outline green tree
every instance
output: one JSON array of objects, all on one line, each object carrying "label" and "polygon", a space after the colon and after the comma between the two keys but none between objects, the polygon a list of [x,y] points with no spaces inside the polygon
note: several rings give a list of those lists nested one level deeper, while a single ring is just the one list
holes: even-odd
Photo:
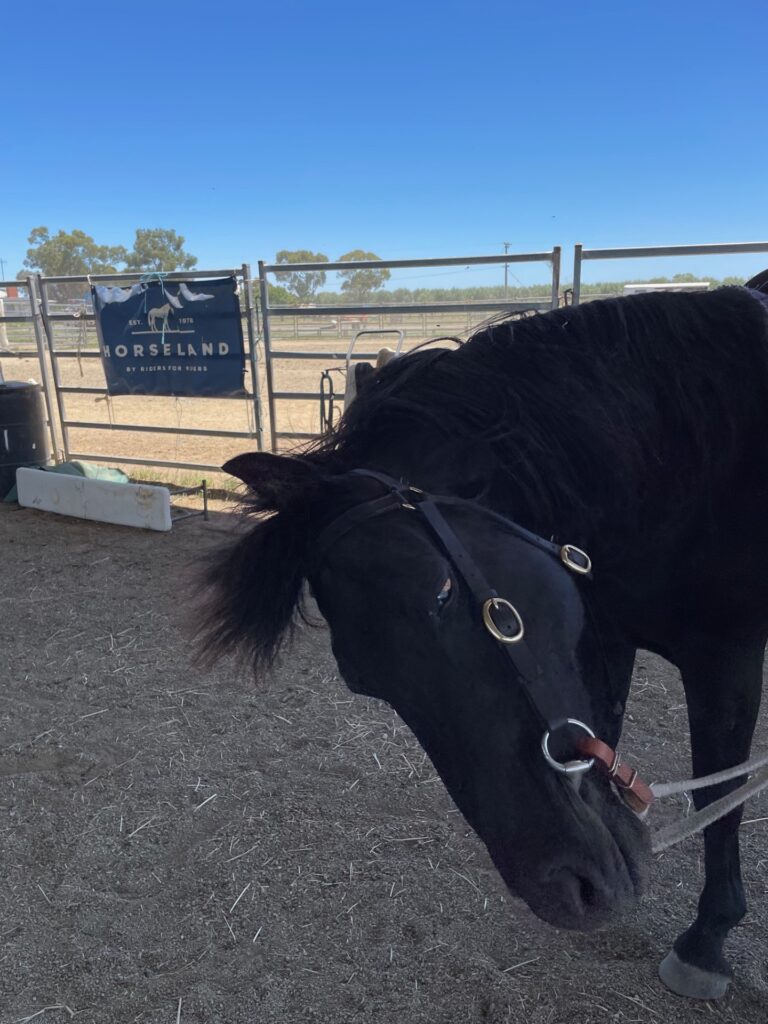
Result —
[{"label": "green tree", "polygon": [[79,275],[95,273],[110,273],[118,270],[118,264],[125,263],[128,255],[125,247],[98,245],[91,236],[80,230],[66,232],[62,230],[52,236],[46,226],[33,228],[28,238],[29,246],[23,265],[27,270],[20,271],[18,277],[24,277],[30,270],[48,276]]},{"label": "green tree", "polygon": [[185,239],[171,229],[156,228],[154,229],[137,229],[133,249],[125,258],[126,268],[131,271],[156,271],[170,272],[180,270],[189,270],[196,266],[198,259],[183,249]]},{"label": "green tree", "polygon": [[285,288],[278,285],[268,284],[269,306],[283,306],[296,304],[296,295],[290,292]]},{"label": "green tree", "polygon": [[[300,303],[308,301],[314,297],[319,288],[325,284],[327,274],[323,271],[293,271],[276,273],[276,277],[284,289],[291,293]],[[283,264],[328,262],[328,256],[323,253],[315,253],[308,250],[282,250],[276,253],[276,263]]]},{"label": "green tree", "polygon": [[[342,280],[341,288],[349,298],[359,302],[368,298],[373,291],[380,288],[392,276],[388,268],[372,268],[356,270],[339,271],[339,276]],[[376,254],[359,250],[354,250],[339,257],[339,262],[348,261],[366,261],[381,260]]]}]

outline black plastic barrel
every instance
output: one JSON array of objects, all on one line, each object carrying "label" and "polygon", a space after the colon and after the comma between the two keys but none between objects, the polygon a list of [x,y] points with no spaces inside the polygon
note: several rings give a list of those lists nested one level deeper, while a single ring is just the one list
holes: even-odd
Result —
[{"label": "black plastic barrel", "polygon": [[0,384],[0,501],[9,493],[16,481],[16,469],[22,466],[41,466],[47,464],[49,454],[45,413],[41,386],[32,383],[19,381],[11,381]]}]

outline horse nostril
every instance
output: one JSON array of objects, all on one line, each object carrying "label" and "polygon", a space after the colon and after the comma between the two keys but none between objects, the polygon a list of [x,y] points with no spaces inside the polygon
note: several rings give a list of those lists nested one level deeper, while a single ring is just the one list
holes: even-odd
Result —
[{"label": "horse nostril", "polygon": [[585,872],[574,869],[563,869],[554,876],[555,883],[568,902],[572,902],[580,913],[608,909],[611,903],[610,894],[610,880],[606,879],[600,880],[591,877]]},{"label": "horse nostril", "polygon": [[555,900],[570,908],[576,915],[583,916],[592,912],[609,910],[617,903],[622,902],[624,886],[620,878],[602,877],[583,867],[571,867],[560,864],[546,867],[540,873],[540,880]]},{"label": "horse nostril", "polygon": [[579,882],[581,902],[583,906],[587,908],[598,907],[601,902],[597,891],[594,885],[590,879],[577,876]]}]

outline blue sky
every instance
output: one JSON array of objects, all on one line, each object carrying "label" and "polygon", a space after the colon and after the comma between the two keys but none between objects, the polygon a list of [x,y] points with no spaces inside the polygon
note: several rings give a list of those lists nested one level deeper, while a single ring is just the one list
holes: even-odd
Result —
[{"label": "blue sky", "polygon": [[[359,246],[389,259],[501,252],[506,240],[516,252],[564,246],[564,278],[569,277],[573,242],[592,247],[768,239],[768,129],[766,122],[768,7],[763,0],[634,2],[630,0],[530,3],[455,0],[370,3],[341,0],[285,0],[228,5],[172,0],[123,4],[38,0],[32,12],[2,15],[10,44],[1,42],[4,98],[0,152],[0,253],[13,277],[21,265],[31,227],[82,228],[102,243],[131,245],[135,227],[171,227],[183,234],[202,267],[218,268],[272,258],[279,248],[311,248],[335,257]],[[750,273],[768,265],[768,255],[586,266],[585,280],[691,271],[705,275]],[[426,277],[424,271],[399,274],[397,281],[411,286],[496,281],[498,270]],[[543,280],[546,268],[514,266],[514,280]]]}]

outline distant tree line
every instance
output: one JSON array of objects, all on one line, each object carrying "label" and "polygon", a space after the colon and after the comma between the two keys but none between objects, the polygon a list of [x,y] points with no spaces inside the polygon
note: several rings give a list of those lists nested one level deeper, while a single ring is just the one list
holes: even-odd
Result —
[{"label": "distant tree line", "polygon": [[[326,283],[326,273],[322,271],[293,271],[275,274],[280,284],[270,286],[270,303],[276,305],[315,304],[319,306],[371,301],[375,294],[376,303],[397,305],[442,302],[461,303],[471,301],[524,301],[549,297],[552,283],[505,287],[501,285],[442,288],[393,288],[380,290],[391,275],[387,268],[376,269],[338,272],[342,280],[341,292],[323,291],[319,290]],[[670,277],[641,278],[634,281],[609,281],[581,285],[581,295],[620,294],[627,283],[684,283],[699,280],[694,274],[681,273]],[[276,263],[292,264],[329,262],[327,255],[306,250],[282,250],[276,254]],[[339,257],[339,262],[350,260],[376,260],[380,258],[372,253],[356,250]],[[721,279],[707,278],[713,286],[744,283],[745,278],[732,276]],[[561,291],[568,289],[570,285],[566,283],[561,286]]]},{"label": "distant tree line", "polygon": [[185,239],[171,229],[156,228],[150,229],[141,228],[136,230],[134,243],[131,251],[120,245],[112,246],[97,244],[92,236],[80,230],[68,232],[61,230],[53,235],[45,225],[32,229],[28,239],[29,247],[18,277],[25,277],[30,271],[49,276],[70,276],[113,273],[120,271],[160,271],[191,270],[197,263],[197,258],[183,249]]},{"label": "distant tree line", "polygon": [[[51,232],[46,225],[32,228],[29,236],[27,254],[16,278],[24,278],[31,272],[48,276],[77,276],[126,272],[168,272],[193,269],[198,262],[196,257],[184,249],[185,238],[172,229],[160,228],[136,228],[134,243],[130,250],[121,245],[110,246],[97,243],[92,236],[81,230]],[[62,283],[54,288],[52,294],[63,301],[82,295],[82,286]]]},{"label": "distant tree line", "polygon": [[[551,283],[505,287],[500,285],[441,288],[383,288],[392,275],[386,267],[337,271],[341,283],[339,292],[321,290],[326,283],[327,273],[320,269],[306,271],[290,269],[292,265],[330,262],[328,255],[322,252],[283,249],[276,253],[275,263],[287,269],[275,273],[276,283],[269,285],[270,303],[274,305],[316,304],[321,305],[368,303],[374,296],[380,304],[412,304],[438,302],[495,301],[523,301],[549,296]],[[46,225],[32,229],[28,239],[29,247],[18,277],[34,272],[49,276],[77,276],[125,272],[166,272],[192,270],[197,264],[197,258],[184,249],[185,239],[174,230],[165,228],[137,228],[132,248],[98,244],[93,237],[81,230],[50,232]],[[611,294],[620,293],[626,281],[581,284],[582,295]],[[341,255],[335,262],[373,262],[381,259],[374,253],[357,248]],[[658,277],[642,280],[652,283],[684,282],[697,280],[693,274],[676,274],[673,278]],[[727,277],[720,280],[710,279],[713,285],[745,283],[742,277]]]},{"label": "distant tree line", "polygon": [[[303,304],[324,301],[328,304],[334,302],[365,302],[373,293],[381,289],[391,275],[388,268],[368,268],[337,272],[341,280],[341,295],[334,293],[320,293],[319,289],[325,284],[327,275],[323,270],[277,272],[275,276],[278,284],[270,287],[270,302],[277,304]],[[274,261],[278,264],[326,263],[331,261],[325,253],[306,250],[279,250]],[[357,248],[340,256],[336,262],[347,262],[380,261],[380,256]],[[322,301],[318,296],[322,294],[332,296]]]}]

